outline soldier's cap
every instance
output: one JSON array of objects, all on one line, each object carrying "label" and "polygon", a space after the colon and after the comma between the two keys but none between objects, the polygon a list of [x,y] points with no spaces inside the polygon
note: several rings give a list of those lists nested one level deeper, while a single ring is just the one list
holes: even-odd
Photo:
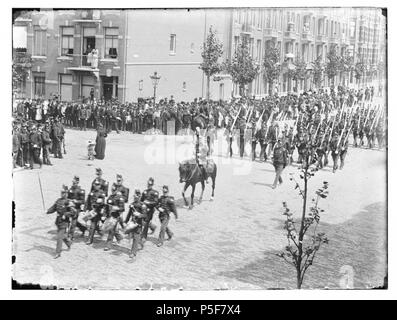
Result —
[{"label": "soldier's cap", "polygon": [[163,185],[162,189],[163,187],[163,191],[167,191],[168,192],[169,191],[169,187],[167,185]]},{"label": "soldier's cap", "polygon": [[80,179],[76,174],[73,179],[73,181],[79,182]]},{"label": "soldier's cap", "polygon": [[122,180],[122,175],[121,174],[117,174],[116,177],[117,180],[120,181]]},{"label": "soldier's cap", "polygon": [[68,191],[68,187],[65,185],[63,185],[61,191],[61,193],[67,193]]},{"label": "soldier's cap", "polygon": [[155,184],[154,183],[154,180],[151,176],[148,180],[148,184],[151,185]]},{"label": "soldier's cap", "polygon": [[102,169],[100,168],[96,168],[96,173],[99,174],[97,173],[102,173]]},{"label": "soldier's cap", "polygon": [[141,195],[141,191],[139,189],[135,189],[134,194],[137,195]]}]

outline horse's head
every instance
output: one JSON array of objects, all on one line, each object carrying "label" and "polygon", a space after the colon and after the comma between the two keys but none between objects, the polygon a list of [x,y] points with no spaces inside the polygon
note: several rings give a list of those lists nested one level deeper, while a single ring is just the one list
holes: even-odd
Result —
[{"label": "horse's head", "polygon": [[181,183],[186,182],[188,175],[189,168],[187,163],[186,162],[182,162],[180,163],[179,164],[179,175],[180,177],[179,182]]}]

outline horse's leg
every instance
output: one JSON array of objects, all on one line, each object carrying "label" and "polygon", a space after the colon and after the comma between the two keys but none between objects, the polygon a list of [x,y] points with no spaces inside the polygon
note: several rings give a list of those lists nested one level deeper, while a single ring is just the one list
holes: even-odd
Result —
[{"label": "horse's leg", "polygon": [[210,200],[212,201],[214,198],[215,183],[216,179],[216,171],[213,171],[215,172],[211,175],[212,183],[212,192]]},{"label": "horse's leg", "polygon": [[201,203],[203,198],[203,194],[205,189],[205,184],[203,180],[201,182],[201,186],[202,188],[199,200],[199,203]]},{"label": "horse's leg", "polygon": [[193,208],[194,204],[194,199],[195,185],[192,185],[191,201],[190,209]]},{"label": "horse's leg", "polygon": [[186,189],[188,188],[188,184],[186,182],[185,184],[182,192],[183,199],[184,199],[185,206],[187,209],[188,205],[188,202],[185,196]]}]

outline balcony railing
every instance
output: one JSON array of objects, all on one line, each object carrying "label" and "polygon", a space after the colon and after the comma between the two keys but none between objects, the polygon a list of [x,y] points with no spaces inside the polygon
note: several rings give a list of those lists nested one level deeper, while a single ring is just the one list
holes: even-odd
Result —
[{"label": "balcony railing", "polygon": [[314,37],[310,31],[303,31],[301,35],[301,38],[303,41],[312,42],[314,41]]},{"label": "balcony railing", "polygon": [[277,38],[278,36],[278,31],[276,29],[270,28],[265,28],[264,31],[264,36],[266,37]]},{"label": "balcony railing", "polygon": [[284,36],[285,39],[288,40],[296,40],[297,36],[295,31],[285,31]]},{"label": "balcony railing", "polygon": [[328,40],[327,39],[326,35],[317,35],[316,38],[316,42],[319,42],[324,43]]},{"label": "balcony railing", "polygon": [[68,55],[58,58],[69,58],[71,66],[69,69],[79,71],[77,70],[84,71],[91,71],[93,72],[98,71],[100,57],[98,56],[83,54],[84,55],[78,54],[68,54]]}]

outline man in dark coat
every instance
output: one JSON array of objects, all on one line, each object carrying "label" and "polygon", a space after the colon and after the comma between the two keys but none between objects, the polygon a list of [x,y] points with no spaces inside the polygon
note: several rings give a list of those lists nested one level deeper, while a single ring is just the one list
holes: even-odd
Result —
[{"label": "man in dark coat", "polygon": [[277,186],[277,183],[282,184],[283,181],[281,177],[282,172],[287,165],[288,163],[288,154],[280,139],[278,139],[274,147],[273,154],[273,165],[275,169],[276,174],[274,182],[272,187],[274,190]]}]

